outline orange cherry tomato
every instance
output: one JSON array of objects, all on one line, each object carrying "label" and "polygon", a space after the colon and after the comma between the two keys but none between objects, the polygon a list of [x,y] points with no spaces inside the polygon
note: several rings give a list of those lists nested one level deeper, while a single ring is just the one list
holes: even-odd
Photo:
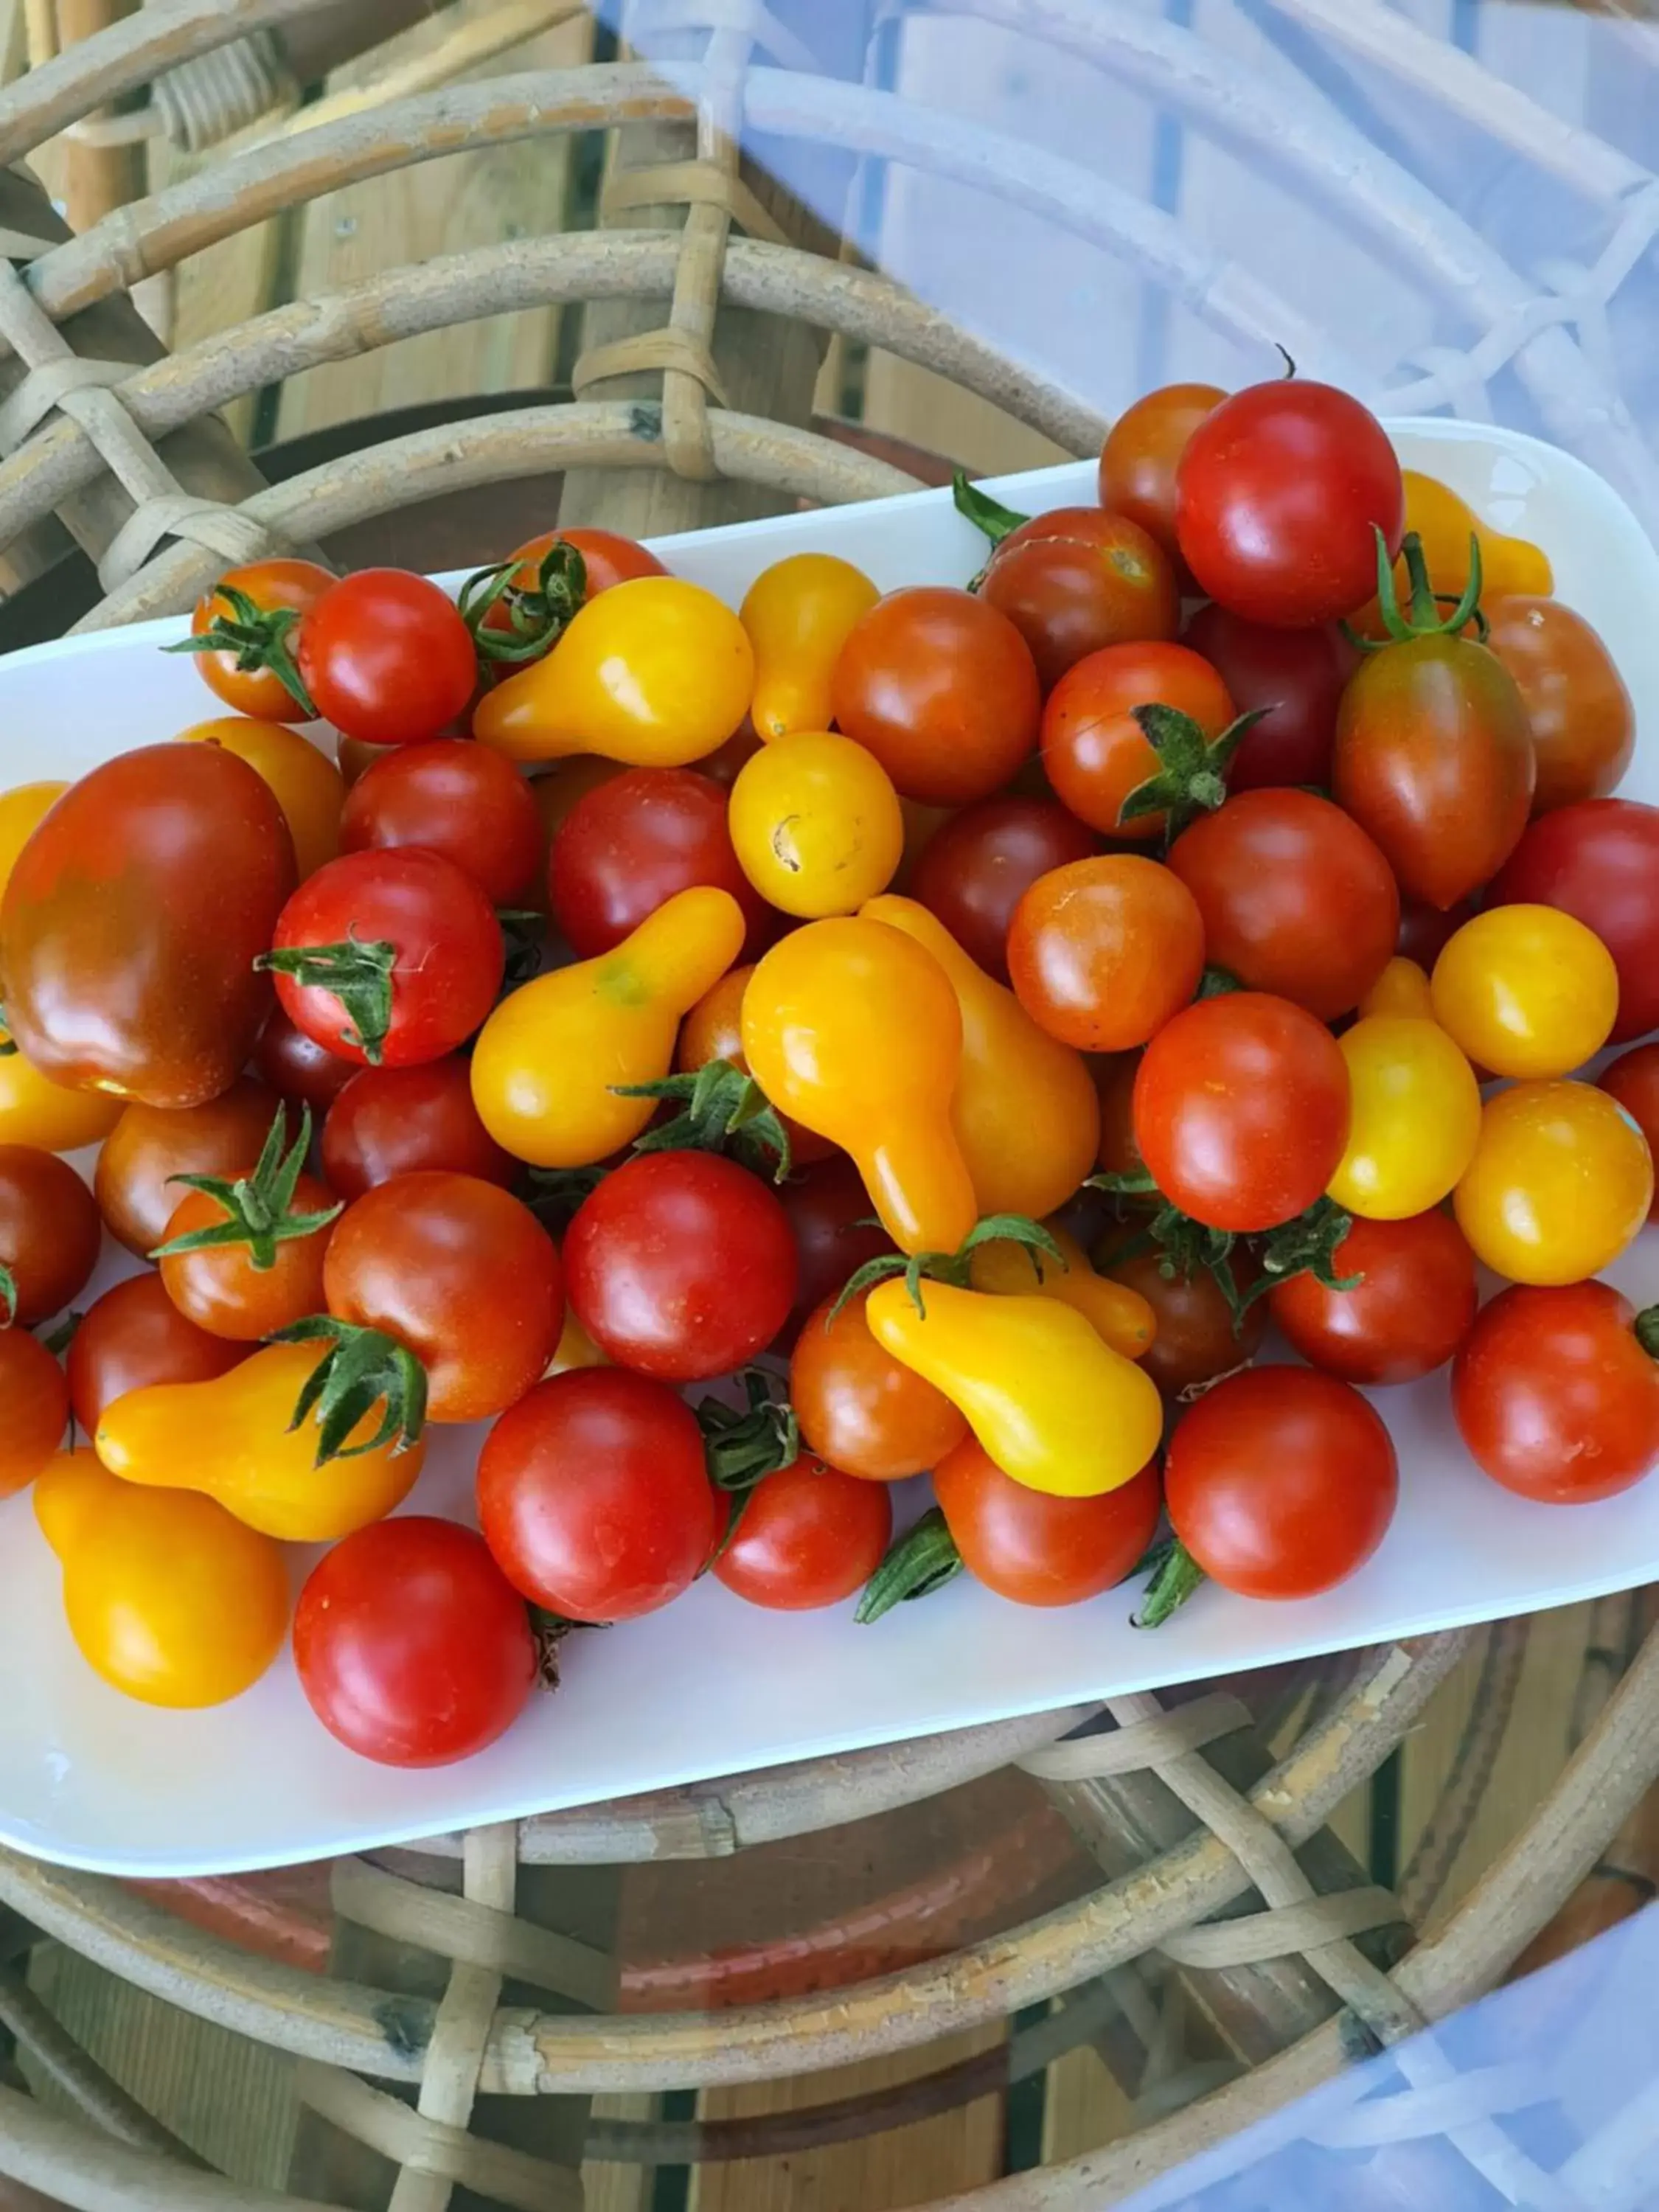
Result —
[{"label": "orange cherry tomato", "polygon": [[1160,703],[1190,716],[1209,741],[1219,737],[1235,719],[1234,704],[1219,674],[1198,654],[1182,644],[1155,641],[1111,646],[1079,661],[1054,687],[1043,712],[1041,737],[1042,766],[1055,794],[1072,813],[1098,831],[1137,843],[1155,843],[1164,835],[1167,817],[1161,812],[1121,819],[1122,803],[1159,771],[1158,758],[1133,714],[1135,708]]},{"label": "orange cherry tomato", "polygon": [[1170,869],[1137,854],[1106,854],[1076,861],[1038,878],[1020,899],[1007,939],[1009,966],[1015,994],[1028,1013],[1049,1035],[1083,1051],[1116,1052],[1143,1045],[1194,995],[1205,962],[1204,927],[1198,903],[1186,884]]}]

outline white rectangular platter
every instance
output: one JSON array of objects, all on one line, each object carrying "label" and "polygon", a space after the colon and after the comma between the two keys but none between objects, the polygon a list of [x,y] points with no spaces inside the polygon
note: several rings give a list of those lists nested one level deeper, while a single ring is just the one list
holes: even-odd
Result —
[{"label": "white rectangular platter", "polygon": [[[27,1493],[0,1504],[0,1840],[48,1859],[121,1875],[174,1876],[291,1863],[1340,1649],[1565,1603],[1659,1576],[1659,1477],[1615,1501],[1571,1510],[1533,1505],[1498,1490],[1468,1463],[1451,1430],[1445,1376],[1375,1395],[1401,1453],[1401,1509],[1382,1550],[1356,1578],[1318,1600],[1253,1604],[1209,1587],[1158,1633],[1133,1631],[1128,1590],[1060,1613],[1019,1609],[963,1581],[866,1629],[854,1626],[850,1607],[813,1616],[753,1610],[709,1581],[661,1614],[567,1644],[564,1684],[484,1755],[448,1770],[394,1771],[355,1759],[313,1721],[287,1659],[240,1701],[204,1715],[167,1714],[125,1701],[94,1679],[63,1623],[57,1565],[37,1532]],[[1559,596],[1596,624],[1638,705],[1638,751],[1625,793],[1659,801],[1659,557],[1618,496],[1577,460],[1523,436],[1480,425],[1425,420],[1391,426],[1401,457],[1448,481],[1492,525],[1542,544],[1554,564]],[[32,778],[76,776],[121,749],[168,738],[211,709],[189,660],[158,651],[184,624],[158,623],[44,645],[0,661],[0,789]],[[984,547],[942,491],[666,540],[658,549],[672,567],[736,602],[763,567],[796,550],[833,550],[861,566],[883,586],[967,579]],[[467,1516],[477,1431],[440,1431],[409,1509]],[[1095,500],[1095,469],[1082,464],[1000,480],[989,489],[1018,509]],[[1650,1231],[1609,1274],[1640,1303],[1659,1297],[1659,1236]],[[94,1287],[131,1267],[122,1254]]]}]

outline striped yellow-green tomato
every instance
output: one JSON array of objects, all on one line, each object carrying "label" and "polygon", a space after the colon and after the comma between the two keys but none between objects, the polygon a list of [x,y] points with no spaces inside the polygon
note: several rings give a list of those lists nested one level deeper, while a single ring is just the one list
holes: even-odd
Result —
[{"label": "striped yellow-green tomato", "polygon": [[1510,1281],[1536,1285],[1565,1285],[1595,1275],[1629,1245],[1646,1220],[1654,1188],[1653,1162],[1647,1142],[1630,1116],[1613,1098],[1590,1085],[1567,1081],[1522,1082],[1492,1097],[1485,1106],[1478,1146],[1454,1195],[1455,1216],[1478,1259]]},{"label": "striped yellow-green tomato", "polygon": [[1371,1219],[1401,1219],[1422,1212],[1447,1197],[1468,1166],[1480,1134],[1481,1110],[1480,1091],[1472,1068],[1455,1042],[1433,1021],[1407,1016],[1373,1015],[1360,1020],[1338,1041],[1349,1073],[1352,1103],[1348,1146],[1328,1188],[1329,1196],[1348,1212]]},{"label": "striped yellow-green tomato", "polygon": [[1563,1076],[1584,1064],[1607,1040],[1618,1012],[1619,977],[1613,957],[1599,939],[1575,916],[1547,905],[1521,903],[1497,907],[1476,915],[1455,932],[1438,955],[1431,984],[1435,1018],[1474,1062],[1498,1075],[1527,1079]]},{"label": "striped yellow-green tomato", "polygon": [[738,773],[729,801],[729,828],[739,864],[748,879],[769,903],[789,915],[813,921],[852,912],[886,889],[896,872],[904,847],[904,824],[898,798],[886,771],[869,751],[848,737],[817,730],[780,736],[752,757]]}]

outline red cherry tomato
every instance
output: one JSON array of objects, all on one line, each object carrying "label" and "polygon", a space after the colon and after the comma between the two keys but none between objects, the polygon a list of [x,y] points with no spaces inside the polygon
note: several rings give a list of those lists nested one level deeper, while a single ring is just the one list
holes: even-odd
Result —
[{"label": "red cherry tomato", "polygon": [[738,865],[727,824],[727,793],[710,777],[689,769],[644,768],[629,770],[588,791],[574,805],[553,839],[550,860],[549,901],[553,918],[577,957],[588,958],[613,949],[670,898],[687,888],[710,884],[736,898],[749,924],[742,957],[751,961],[770,942],[775,926],[772,911]]},{"label": "red cherry tomato", "polygon": [[520,1165],[489,1136],[472,1102],[469,1061],[454,1056],[405,1067],[363,1068],[354,1074],[328,1111],[321,1138],[321,1158],[325,1179],[338,1196],[349,1201],[398,1176],[421,1170],[446,1170],[508,1188],[517,1177]]},{"label": "red cherry tomato", "polygon": [[1339,619],[1363,606],[1376,590],[1376,531],[1382,530],[1391,558],[1398,552],[1404,528],[1406,501],[1400,463],[1382,427],[1359,401],[1330,386],[1291,377],[1249,387],[1221,403],[1193,429],[1176,473],[1176,527],[1181,551],[1202,588],[1220,604],[1252,622],[1294,629]]},{"label": "red cherry tomato", "polygon": [[[1659,1042],[1641,1045],[1619,1057],[1604,1069],[1597,1079],[1597,1085],[1623,1107],[1645,1138],[1656,1159],[1659,1159]],[[1659,1193],[1657,1189],[1648,1218],[1659,1220]]]},{"label": "red cherry tomato", "polygon": [[1112,646],[1080,661],[1056,684],[1043,711],[1041,731],[1042,766],[1056,795],[1072,813],[1102,834],[1141,844],[1162,839],[1168,822],[1163,812],[1121,819],[1122,802],[1158,772],[1158,758],[1133,714],[1134,708],[1161,703],[1185,714],[1197,723],[1207,740],[1218,738],[1236,717],[1232,701],[1218,672],[1188,647],[1170,642]]},{"label": "red cherry tomato", "polygon": [[1228,395],[1219,387],[1191,382],[1160,387],[1138,399],[1120,416],[1103,443],[1098,470],[1098,496],[1103,507],[1138,522],[1173,559],[1180,556],[1176,525],[1177,468],[1194,430]]},{"label": "red cherry tomato", "polygon": [[1274,1285],[1267,1300],[1273,1319],[1294,1349],[1319,1370],[1359,1386],[1404,1383],[1431,1372],[1452,1358],[1474,1320],[1479,1299],[1474,1257],[1462,1231],[1449,1215],[1437,1210],[1400,1220],[1355,1219],[1334,1256],[1333,1272],[1338,1278],[1359,1277],[1354,1289],[1334,1291],[1305,1273]]},{"label": "red cherry tomato", "polygon": [[[216,623],[234,625],[241,619],[226,592],[234,589],[262,614],[285,610],[301,615],[338,580],[331,571],[307,560],[274,558],[231,568],[197,601],[191,623],[191,635],[199,636]],[[210,690],[235,712],[258,720],[296,723],[308,719],[303,708],[274,670],[267,666],[240,668],[238,652],[229,649],[191,654],[195,666]]]},{"label": "red cherry tomato", "polygon": [[970,1575],[1000,1596],[1024,1606],[1056,1607],[1079,1603],[1113,1588],[1132,1571],[1152,1542],[1160,1516],[1161,1495],[1156,1465],[1149,1465],[1121,1488],[1097,1497],[1066,1498],[1036,1492],[1005,1475],[971,1436],[945,1457],[934,1470],[934,1491],[949,1531]]},{"label": "red cherry tomato", "polygon": [[347,1747],[368,1759],[398,1767],[435,1767],[473,1755],[499,1738],[522,1713],[536,1680],[537,1653],[526,1610],[477,1534],[454,1522],[411,1515],[370,1525],[337,1544],[314,1569],[301,1591],[292,1626],[295,1662],[303,1692],[325,1729]]},{"label": "red cherry tomato", "polygon": [[1249,991],[1215,998],[1188,1006],[1158,1032],[1143,1057],[1133,1091],[1135,1140],[1159,1190],[1185,1212],[1209,1226],[1240,1233],[1261,1233],[1300,1214],[1326,1191],[1346,1149],[1351,1114],[1350,1079],[1341,1053],[1328,1030],[1304,1010],[1280,998]]},{"label": "red cherry tomato", "polygon": [[471,740],[441,738],[398,747],[373,763],[351,787],[341,820],[341,846],[345,853],[416,845],[441,854],[472,878],[494,906],[514,905],[532,890],[541,866],[544,843],[540,818],[529,784],[505,757]]},{"label": "red cherry tomato", "polygon": [[534,1602],[571,1620],[606,1623],[655,1611],[687,1589],[710,1559],[726,1508],[708,1479],[701,1434],[694,1415],[667,1385],[619,1369],[592,1368],[568,1372],[538,1385],[496,1422],[483,1446],[477,1468],[480,1524],[490,1550],[515,1588]]},{"label": "red cherry tomato", "polygon": [[1635,708],[1628,690],[1600,636],[1583,617],[1553,598],[1516,595],[1482,602],[1489,626],[1486,644],[1515,678],[1525,706],[1538,769],[1532,806],[1534,815],[1613,792],[1631,763],[1636,741]]},{"label": "red cherry tomato", "polygon": [[981,599],[1009,617],[1030,647],[1045,692],[1082,658],[1109,645],[1175,636],[1181,603],[1174,568],[1164,550],[1138,522],[1097,507],[1065,507],[1032,517],[999,542],[977,586]]},{"label": "red cherry tomato", "polygon": [[674,1151],[636,1155],[607,1176],[576,1211],[562,1248],[572,1309],[592,1340],[613,1362],[675,1382],[704,1380],[732,1371],[767,1348],[784,1325],[795,1299],[798,1263],[787,1218],[775,1194],[748,1170],[715,1154]]},{"label": "red cherry tomato", "polygon": [[1206,1574],[1231,1591],[1255,1599],[1294,1599],[1314,1595],[1346,1579],[1377,1549],[1393,1518],[1398,1495],[1398,1467],[1389,1432],[1373,1408],[1348,1384],[1310,1369],[1255,1366],[1219,1382],[1189,1408],[1175,1431],[1165,1467],[1165,1500],[1176,1534]]},{"label": "red cherry tomato", "polygon": [[852,1274],[869,1260],[895,1249],[885,1231],[872,1218],[871,1200],[856,1167],[844,1156],[812,1165],[782,1186],[779,1193],[796,1247],[798,1273],[795,1304],[782,1335],[793,1344],[811,1310],[837,1296]]},{"label": "red cherry tomato", "polygon": [[1353,1010],[1393,957],[1401,915],[1398,890],[1386,860],[1365,832],[1328,800],[1297,789],[1243,792],[1194,823],[1174,842],[1168,866],[1190,889],[1202,918],[1206,957],[1252,988],[1288,998],[1327,1022]]},{"label": "red cherry tomato", "polygon": [[412,572],[384,568],[360,570],[335,583],[304,615],[293,637],[298,669],[319,713],[345,736],[374,744],[405,744],[435,738],[465,713],[475,689],[478,673],[473,640],[454,605],[438,586]]},{"label": "red cherry tomato", "polygon": [[1062,806],[1048,800],[1011,794],[982,801],[946,819],[927,842],[910,876],[910,896],[930,909],[975,962],[1000,981],[1007,981],[1006,940],[1014,910],[1021,896],[1041,875],[1094,854],[1097,842],[1089,829]]},{"label": "red cherry tomato", "polygon": [[1267,709],[1241,741],[1226,770],[1229,787],[1235,792],[1267,787],[1328,784],[1337,710],[1342,692],[1361,656],[1334,623],[1291,631],[1253,624],[1213,601],[1199,610],[1186,627],[1182,641],[1215,666],[1238,714]]},{"label": "red cherry tomato", "polygon": [[[528,590],[536,587],[542,562],[556,542],[569,544],[581,556],[585,572],[584,602],[617,583],[641,576],[669,574],[662,562],[639,541],[599,526],[580,526],[542,532],[519,546],[510,558],[518,565],[509,582],[515,588]],[[506,610],[497,602],[484,618],[486,628],[510,629]]]},{"label": "red cherry tomato", "polygon": [[76,1420],[88,1436],[94,1435],[105,1409],[129,1390],[160,1384],[210,1380],[240,1363],[251,1348],[199,1328],[178,1310],[155,1272],[124,1279],[88,1307],[70,1343],[66,1361],[70,1401]]},{"label": "red cherry tomato", "polygon": [[310,1105],[314,1116],[322,1116],[357,1069],[357,1064],[331,1051],[294,1025],[280,1006],[274,1006],[255,1042],[249,1063],[254,1073],[278,1097],[295,1105]]},{"label": "red cherry tomato", "polygon": [[1093,855],[1040,877],[1019,899],[1008,936],[1008,963],[1012,988],[1026,1012],[1049,1034],[1082,1051],[1115,1052],[1141,1045],[1193,997],[1206,957],[1203,922],[1192,893],[1170,870],[1139,854]]},{"label": "red cherry tomato", "polygon": [[26,1328],[58,1314],[82,1290],[98,1260],[103,1225],[96,1202],[86,1182],[56,1154],[28,1145],[0,1145],[0,1328],[13,1323]]},{"label": "red cherry tomato", "polygon": [[1554,906],[1582,921],[1607,946],[1620,971],[1620,1006],[1610,1042],[1628,1042],[1659,1027],[1659,808],[1626,799],[1595,799],[1557,809],[1530,824],[1489,889],[1486,905],[1530,902]]},{"label": "red cherry tomato", "polygon": [[866,1291],[850,1297],[837,1313],[831,1300],[812,1311],[802,1325],[792,1358],[788,1389],[806,1445],[835,1465],[868,1481],[894,1481],[932,1468],[969,1433],[966,1419],[939,1390],[893,1358],[875,1339],[866,1319]]},{"label": "red cherry tomato", "polygon": [[32,1481],[62,1443],[70,1409],[69,1395],[63,1368],[40,1341],[23,1328],[0,1328],[0,1401],[4,1410],[0,1421],[0,1500],[15,1494]]},{"label": "red cherry tomato", "polygon": [[761,1479],[743,1506],[735,1533],[716,1559],[712,1572],[722,1584],[750,1602],[773,1610],[808,1610],[838,1604],[860,1589],[878,1568],[891,1539],[891,1498],[885,1487],[844,1474],[811,1455],[803,1455],[790,1465]]}]

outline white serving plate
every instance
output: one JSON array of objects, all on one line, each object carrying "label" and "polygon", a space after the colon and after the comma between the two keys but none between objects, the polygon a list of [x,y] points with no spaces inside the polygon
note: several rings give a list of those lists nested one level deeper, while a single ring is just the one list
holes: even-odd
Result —
[{"label": "white serving plate", "polygon": [[[1388,1540],[1360,1575],[1322,1599],[1254,1604],[1208,1587],[1158,1632],[1133,1631],[1128,1590],[1059,1613],[1019,1609],[963,1581],[865,1630],[850,1608],[793,1617],[757,1611],[708,1581],[660,1615],[567,1644],[564,1684],[483,1755],[452,1768],[407,1773],[369,1765],[337,1746],[313,1718],[286,1658],[241,1700],[204,1715],[169,1714],[127,1702],[97,1681],[73,1647],[62,1618],[58,1565],[38,1533],[27,1492],[0,1505],[0,1840],[49,1860],[132,1876],[178,1876],[288,1863],[1340,1649],[1574,1601],[1659,1576],[1659,1479],[1613,1501],[1571,1510],[1535,1506],[1498,1490],[1467,1462],[1450,1427],[1445,1374],[1376,1396],[1401,1453],[1402,1503]],[[1529,438],[1486,426],[1426,420],[1391,426],[1402,458],[1449,482],[1491,523],[1547,549],[1562,599],[1595,623],[1638,702],[1640,743],[1626,793],[1659,800],[1659,557],[1616,494],[1580,462]],[[0,789],[34,777],[73,777],[122,749],[167,738],[213,708],[188,659],[156,650],[185,626],[165,621],[53,642],[0,660]],[[942,491],[676,538],[659,546],[672,566],[735,602],[763,567],[794,550],[835,550],[886,586],[967,578],[984,547]],[[478,1431],[439,1430],[409,1510],[467,1516]],[[994,482],[995,495],[1028,511],[1096,498],[1094,465],[1079,464]],[[1648,1231],[1609,1277],[1641,1302],[1659,1295],[1659,1236]],[[114,1253],[94,1288],[133,1267]]]}]

